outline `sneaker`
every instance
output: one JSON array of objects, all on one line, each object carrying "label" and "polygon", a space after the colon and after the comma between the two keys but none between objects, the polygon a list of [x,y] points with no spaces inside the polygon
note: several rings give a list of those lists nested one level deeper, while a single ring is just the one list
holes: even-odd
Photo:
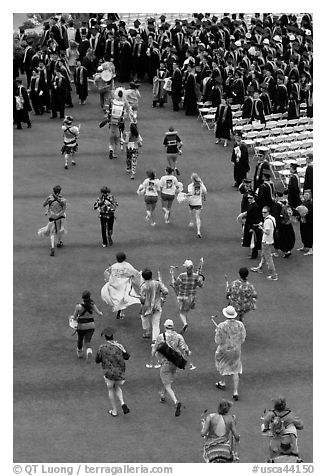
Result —
[{"label": "sneaker", "polygon": [[142,337],[145,339],[147,339],[151,338],[151,334],[149,333],[144,332]]},{"label": "sneaker", "polygon": [[285,252],[283,256],[284,259],[285,257],[285,259],[290,257],[292,253],[290,252],[292,251],[287,251],[289,252]]},{"label": "sneaker", "polygon": [[154,365],[155,370],[156,369],[157,369],[161,367],[161,364],[157,363]]},{"label": "sneaker", "polygon": [[194,223],[193,222],[189,222],[188,227],[192,228],[193,226],[194,228]]},{"label": "sneaker", "polygon": [[133,180],[135,179],[135,175],[133,174],[132,173],[130,179]]},{"label": "sneaker", "polygon": [[180,416],[181,412],[181,404],[182,406],[181,402],[179,402],[176,404],[175,415],[176,417]]},{"label": "sneaker", "polygon": [[203,238],[202,237],[200,233],[197,233],[197,237],[199,238]]},{"label": "sneaker", "polygon": [[77,356],[79,359],[83,357],[83,349],[81,349],[81,350],[77,348],[76,353],[77,351]]},{"label": "sneaker", "polygon": [[278,275],[268,275],[267,278],[269,280],[274,280],[274,281],[278,280]]},{"label": "sneaker", "polygon": [[152,363],[148,363],[144,366],[147,368],[153,368],[153,364]]},{"label": "sneaker", "polygon": [[156,222],[152,222],[151,225],[151,226],[155,227],[153,226],[156,226]]},{"label": "sneaker", "polygon": [[87,363],[91,363],[93,355],[92,350],[93,349],[87,349],[86,353],[86,357]]},{"label": "sneaker", "polygon": [[191,362],[189,369],[191,370],[195,370],[197,367],[192,363]]},{"label": "sneaker", "polygon": [[274,257],[279,257],[279,254],[275,252],[271,254],[273,258]]},{"label": "sneaker", "polygon": [[124,414],[128,414],[130,411],[130,410],[126,404],[125,403],[121,405],[122,409]]},{"label": "sneaker", "polygon": [[298,247],[297,251],[305,251],[306,249],[304,246],[299,248]]},{"label": "sneaker", "polygon": [[50,256],[55,256],[55,251],[53,247],[52,249],[51,247]]},{"label": "sneaker", "polygon": [[162,393],[160,393],[160,402],[163,403],[165,402],[165,395]]},{"label": "sneaker", "polygon": [[57,248],[63,247],[63,242],[61,241],[59,241],[56,246],[57,246]]},{"label": "sneaker", "polygon": [[177,176],[180,176],[180,171],[176,168],[175,167],[175,172]]},{"label": "sneaker", "polygon": [[107,247],[107,245],[103,243],[102,242],[102,246],[103,248]]},{"label": "sneaker", "polygon": [[71,163],[72,163],[72,165],[76,166],[76,163],[73,159]]},{"label": "sneaker", "polygon": [[313,250],[311,249],[309,250],[305,253],[304,252],[304,256],[314,255],[313,254]]},{"label": "sneaker", "polygon": [[224,147],[227,147],[228,146],[228,142],[226,140],[224,143]]},{"label": "sneaker", "polygon": [[260,274],[264,273],[263,272],[261,268],[259,267],[251,267],[250,270],[254,272],[256,272]]},{"label": "sneaker", "polygon": [[109,159],[111,159],[112,161],[113,157],[113,152],[111,149],[109,152]]},{"label": "sneaker", "polygon": [[222,140],[219,139],[218,138],[215,142],[215,144],[217,144]]},{"label": "sneaker", "polygon": [[234,401],[238,401],[239,399],[239,395],[237,394],[233,394],[232,398],[233,398]]},{"label": "sneaker", "polygon": [[126,173],[131,173],[131,170],[127,168],[125,169]]},{"label": "sneaker", "polygon": [[65,170],[68,170],[68,165],[66,165],[64,166]]}]

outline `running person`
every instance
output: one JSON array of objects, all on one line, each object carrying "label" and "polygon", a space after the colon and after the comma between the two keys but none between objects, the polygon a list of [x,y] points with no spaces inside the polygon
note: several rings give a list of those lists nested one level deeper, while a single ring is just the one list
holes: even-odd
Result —
[{"label": "running person", "polygon": [[126,151],[126,172],[130,174],[130,179],[134,179],[135,177],[137,162],[139,151],[139,147],[142,147],[143,139],[139,133],[138,128],[136,123],[130,123],[130,132],[126,133],[125,140],[127,144]]},{"label": "running person", "polygon": [[156,177],[154,169],[146,171],[147,177],[142,184],[139,185],[137,192],[138,195],[144,195],[145,204],[146,208],[146,215],[145,220],[151,223],[151,227],[156,225],[154,214],[159,193],[160,193],[160,181]]},{"label": "running person", "polygon": [[75,154],[78,149],[78,145],[77,140],[79,136],[79,130],[80,126],[78,127],[72,125],[73,121],[73,116],[66,116],[63,122],[62,128],[63,132],[63,145],[61,151],[62,155],[64,155],[65,163],[64,167],[67,171],[68,167],[68,159],[70,156],[72,165],[76,165],[75,158]]},{"label": "running person", "polygon": [[164,213],[165,222],[167,225],[170,221],[170,217],[172,205],[173,202],[177,193],[181,192],[183,190],[183,186],[181,182],[178,182],[177,178],[173,174],[174,169],[168,165],[165,170],[166,170],[166,175],[162,176],[160,180],[161,199],[162,205],[162,209]]},{"label": "running person", "polygon": [[65,225],[66,213],[65,215],[66,207],[66,199],[62,197],[61,193],[61,185],[57,185],[53,188],[53,192],[44,202],[42,207],[49,207],[46,213],[49,217],[48,225],[38,230],[38,236],[50,236],[51,247],[50,256],[55,256],[54,250],[55,238],[57,238],[57,247],[59,248],[63,246],[62,238],[62,234],[67,232]]},{"label": "running person", "polygon": [[173,126],[169,126],[169,131],[165,133],[163,144],[166,148],[167,160],[169,168],[170,167],[175,171],[176,175],[181,175],[177,167],[176,168],[178,155],[182,155],[182,146],[183,144],[176,130],[175,132]]},{"label": "running person", "polygon": [[77,343],[77,354],[78,358],[83,358],[83,343],[85,343],[86,349],[86,356],[87,362],[90,362],[93,354],[91,346],[90,347],[91,340],[95,330],[95,325],[94,318],[92,315],[94,310],[98,316],[103,316],[103,314],[97,307],[94,302],[91,298],[91,293],[87,290],[82,293],[82,298],[83,302],[76,305],[74,313],[74,318],[77,322],[77,328],[76,330],[78,338]]},{"label": "running person", "polygon": [[196,221],[197,233],[198,238],[201,238],[201,222],[200,215],[202,207],[202,201],[206,199],[207,190],[205,186],[200,178],[197,173],[192,173],[191,178],[192,182],[188,186],[188,197],[190,212],[190,218],[189,227],[194,227],[194,220]]}]

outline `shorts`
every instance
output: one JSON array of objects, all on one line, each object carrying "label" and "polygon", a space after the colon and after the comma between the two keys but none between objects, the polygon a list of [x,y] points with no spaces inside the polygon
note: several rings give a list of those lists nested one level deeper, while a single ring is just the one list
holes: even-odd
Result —
[{"label": "shorts", "polygon": [[104,376],[104,380],[108,388],[112,388],[114,385],[115,384],[119,384],[117,385],[121,386],[125,383],[125,379],[121,380],[111,380]]},{"label": "shorts", "polygon": [[163,363],[160,369],[160,377],[163,385],[172,385],[173,382],[175,377],[177,368],[174,364],[170,362]]},{"label": "shorts", "polygon": [[179,311],[183,311],[187,312],[195,308],[196,303],[195,300],[195,296],[191,296],[193,297],[178,297],[177,299],[179,306]]},{"label": "shorts", "polygon": [[175,198],[175,195],[166,194],[162,192],[161,195],[161,200],[164,201],[172,202]]},{"label": "shorts", "polygon": [[190,209],[193,210],[198,210],[202,209],[202,205],[191,205],[189,204]]},{"label": "shorts", "polygon": [[64,144],[61,149],[62,156],[64,154],[72,154],[78,151],[78,144],[77,144],[73,146],[69,146]]},{"label": "shorts", "polygon": [[157,203],[158,197],[159,196],[145,196],[145,198],[144,199],[146,204],[153,204]]},{"label": "shorts", "polygon": [[167,160],[170,161],[170,160],[175,163],[177,160],[179,154],[176,152],[174,153],[167,153]]}]

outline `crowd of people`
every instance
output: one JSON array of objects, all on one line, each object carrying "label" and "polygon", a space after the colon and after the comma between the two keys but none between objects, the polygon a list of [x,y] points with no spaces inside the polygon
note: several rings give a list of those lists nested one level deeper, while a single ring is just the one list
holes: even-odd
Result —
[{"label": "crowd of people", "polygon": [[[72,84],[81,105],[87,105],[88,89],[92,80],[99,93],[99,105],[106,115],[99,127],[108,126],[108,159],[116,159],[119,148],[126,148],[126,172],[135,179],[139,148],[144,145],[139,130],[140,81],[148,81],[153,84],[152,106],[163,108],[171,96],[173,112],[183,107],[186,115],[197,115],[199,99],[216,107],[215,126],[216,144],[223,140],[226,147],[232,138],[233,128],[231,104],[241,104],[243,118],[264,123],[266,115],[272,112],[288,112],[288,117],[299,117],[299,103],[306,102],[308,115],[312,116],[312,15],[304,14],[299,25],[295,15],[255,14],[248,25],[243,14],[224,14],[220,20],[213,14],[194,14],[192,18],[175,20],[175,25],[169,25],[163,14],[158,21],[149,17],[145,26],[136,20],[132,28],[127,29],[125,22],[110,13],[105,18],[96,14],[76,27],[74,21],[55,16],[45,23],[42,35],[36,46],[21,32],[19,40],[25,48],[23,57],[14,61],[14,119],[17,129],[22,129],[22,122],[31,127],[30,112],[40,115],[51,112],[51,119],[62,118],[64,168],[75,165],[80,126],[73,125],[73,117],[64,110],[73,107]],[[123,319],[125,308],[139,303],[143,339],[151,339],[147,368],[160,368],[161,387],[159,400],[164,404],[168,395],[173,402],[175,417],[181,416],[182,404],[172,387],[178,368],[184,368],[186,359],[191,370],[196,368],[184,336],[189,326],[189,313],[195,308],[197,289],[203,287],[202,260],[196,271],[192,261],[187,258],[183,264],[185,271],[175,277],[171,266],[171,283],[177,298],[181,328],[177,333],[173,319],[164,320],[164,333],[159,332],[164,303],[169,291],[160,276],[154,280],[152,270],[147,267],[138,272],[128,261],[124,252],[116,254],[117,262],[104,271],[105,283],[101,291],[101,298],[116,314],[116,319]],[[234,187],[242,193],[241,212],[238,218],[242,225],[242,246],[251,248],[250,258],[257,259],[260,251],[260,262],[250,270],[262,274],[265,263],[268,269],[267,279],[277,281],[278,277],[273,258],[282,250],[284,259],[290,257],[295,241],[293,220],[299,220],[303,254],[312,255],[313,207],[312,156],[308,156],[305,181],[302,192],[295,162],[291,164],[291,176],[287,188],[281,192],[273,183],[270,164],[265,156],[258,163],[252,180],[248,178],[250,164],[248,148],[238,133],[232,150],[231,161],[234,165]],[[186,193],[178,177],[180,173],[177,161],[182,152],[183,143],[178,132],[171,126],[164,137],[162,146],[166,148],[167,164],[164,175],[159,179],[152,168],[148,168],[146,179],[138,186],[137,193],[145,198],[146,220],[152,227],[156,225],[155,208],[160,196],[165,225],[170,223],[173,200],[188,203],[190,216],[189,228],[196,228],[197,238],[202,238],[201,210],[207,195],[207,188],[197,172],[192,173]],[[233,376],[233,401],[239,401],[239,376],[242,372],[241,347],[246,338],[244,319],[247,313],[256,309],[257,291],[248,280],[249,269],[241,266],[238,279],[226,285],[227,306],[222,311],[225,321],[215,325],[215,366],[219,376],[216,386],[220,391],[226,388],[226,376]],[[206,462],[232,461],[238,457],[239,436],[234,418],[228,415],[232,403],[221,399],[217,412],[203,416],[204,458]],[[95,361],[102,366],[110,404],[109,415],[118,416],[117,400],[124,414],[130,413],[122,392],[129,353],[114,337],[116,330],[108,326],[101,333],[105,340],[96,353]],[[296,442],[296,429],[303,429],[303,424],[291,416],[284,420],[283,414],[291,415],[284,398],[280,397],[264,420],[264,432],[270,429],[270,460],[288,456],[299,458]],[[77,334],[77,357],[91,362],[93,356],[91,341],[95,328],[94,313],[102,315],[86,289],[69,322]],[[50,256],[55,256],[55,249],[63,246],[63,235],[66,231],[66,200],[61,193],[61,186],[57,184],[43,204],[49,219],[48,224],[38,231],[39,236],[50,236]],[[102,247],[113,246],[113,228],[118,202],[108,186],[103,186],[93,207],[99,212]],[[276,417],[282,420],[282,431],[273,433],[271,428]],[[20,73],[26,74],[26,88],[19,77]],[[120,83],[129,83],[128,89],[115,84],[116,80]]]}]

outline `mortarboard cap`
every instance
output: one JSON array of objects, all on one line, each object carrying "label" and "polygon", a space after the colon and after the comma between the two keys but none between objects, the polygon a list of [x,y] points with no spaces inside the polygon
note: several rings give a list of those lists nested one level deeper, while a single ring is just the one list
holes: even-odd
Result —
[{"label": "mortarboard cap", "polygon": [[161,15],[160,18],[161,21],[165,21],[166,17],[165,15]]},{"label": "mortarboard cap", "polygon": [[205,17],[204,16],[202,13],[199,13],[197,16],[198,19],[201,20]]},{"label": "mortarboard cap", "polygon": [[141,23],[137,18],[134,22],[134,25],[137,29],[141,24]]}]

